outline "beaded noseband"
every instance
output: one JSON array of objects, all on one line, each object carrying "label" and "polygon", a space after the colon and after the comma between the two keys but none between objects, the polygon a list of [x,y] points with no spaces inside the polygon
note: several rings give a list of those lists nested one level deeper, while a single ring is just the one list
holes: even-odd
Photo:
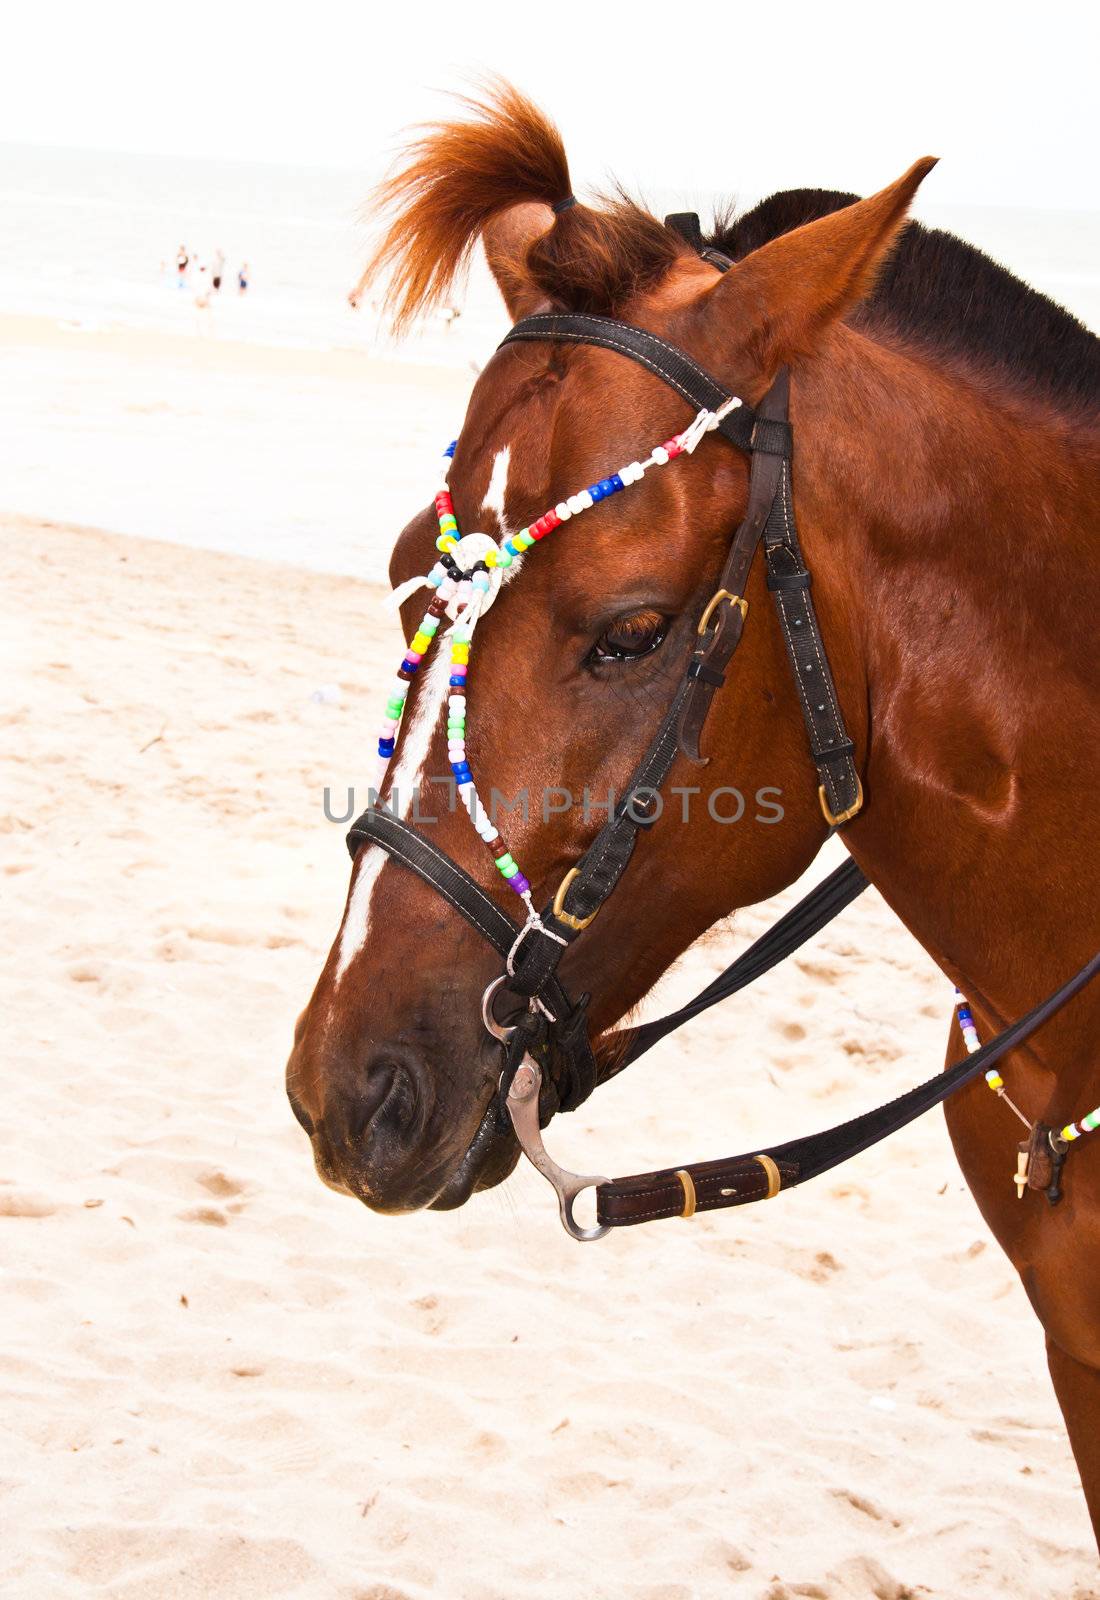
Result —
[{"label": "beaded noseband", "polygon": [[[458,793],[495,866],[526,907],[526,921],[518,927],[474,879],[414,827],[374,800],[348,831],[349,852],[373,842],[432,886],[501,954],[506,971],[487,988],[482,1003],[484,1026],[505,1047],[500,1087],[475,1138],[511,1127],[525,1153],[556,1190],[563,1224],[576,1239],[599,1239],[610,1228],[768,1199],[831,1168],[905,1125],[984,1072],[990,1088],[1007,1100],[996,1063],[1030,1036],[1100,972],[1100,953],[1023,1017],[982,1046],[964,1001],[959,1011],[968,1057],[888,1104],[834,1128],[763,1151],[613,1180],[566,1173],[544,1150],[540,1128],[556,1110],[569,1110],[669,1033],[770,970],[831,920],[868,886],[854,860],[838,868],[682,1010],[611,1040],[599,1073],[584,1024],[588,995],[573,1004],[556,975],[563,952],[592,922],[626,870],[640,835],[656,820],[653,803],[679,755],[696,762],[707,712],[741,638],[748,609],[744,596],[750,566],[761,545],[818,777],[820,809],[832,829],[849,822],[863,806],[862,784],[821,636],[794,517],[787,373],[783,369],[755,411],[730,394],[686,353],[647,331],[604,317],[563,313],[530,316],[515,325],[503,342],[550,341],[596,346],[635,360],[679,393],[696,412],[691,425],[638,460],[558,503],[522,531],[496,542],[483,533],[461,535],[446,480],[455,445],[445,452],[443,484],[436,496],[439,559],[427,574],[399,588],[398,604],[425,584],[436,592],[404,655],[388,699],[378,747],[377,794],[396,748],[408,690],[446,617],[451,620],[447,749]],[[613,813],[540,914],[531,888],[480,799],[466,753],[467,677],[477,623],[529,550],[561,525],[686,453],[715,430],[750,457],[748,501],[714,592],[700,616],[693,653],[668,710]],[[1041,1188],[1053,1205],[1061,1196],[1060,1173],[1070,1141],[1100,1125],[1100,1110],[1057,1131],[1035,1122],[1017,1168],[1017,1189]],[[529,1010],[512,1029],[497,1023],[492,1002],[502,986],[527,1002]],[[687,215],[668,220],[720,271],[731,263],[701,244],[697,218]],[[597,1225],[583,1228],[572,1215],[578,1193],[596,1186]]]}]

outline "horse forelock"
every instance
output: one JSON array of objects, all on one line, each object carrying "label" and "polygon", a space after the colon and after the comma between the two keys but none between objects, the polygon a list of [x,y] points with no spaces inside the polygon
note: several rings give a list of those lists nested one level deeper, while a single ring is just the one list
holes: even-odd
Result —
[{"label": "horse forelock", "polygon": [[387,223],[364,277],[388,276],[386,303],[398,330],[443,300],[467,266],[472,249],[493,220],[520,206],[544,206],[546,227],[508,272],[560,308],[599,313],[616,313],[635,293],[657,282],[686,248],[678,236],[620,190],[600,200],[599,209],[576,203],[556,214],[552,208],[572,195],[569,169],[558,128],[530,101],[505,82],[492,79],[480,98],[459,98],[467,116],[430,124],[406,147],[401,163],[377,188],[368,206],[368,216],[383,215]]}]

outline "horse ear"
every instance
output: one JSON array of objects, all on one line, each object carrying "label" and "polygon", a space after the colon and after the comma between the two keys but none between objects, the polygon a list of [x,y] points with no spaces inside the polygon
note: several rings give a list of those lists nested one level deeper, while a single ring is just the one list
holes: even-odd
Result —
[{"label": "horse ear", "polygon": [[551,206],[532,202],[514,205],[491,219],[483,229],[482,240],[488,264],[512,318],[517,320],[548,304],[545,294],[535,285],[526,269],[526,259],[530,247],[551,229],[556,221]]},{"label": "horse ear", "polygon": [[819,335],[870,291],[893,246],[919,184],[938,160],[927,156],[917,161],[900,179],[878,193],[785,233],[750,253],[707,292],[700,309],[727,328],[736,328],[755,375],[768,379],[778,366],[811,351]]}]

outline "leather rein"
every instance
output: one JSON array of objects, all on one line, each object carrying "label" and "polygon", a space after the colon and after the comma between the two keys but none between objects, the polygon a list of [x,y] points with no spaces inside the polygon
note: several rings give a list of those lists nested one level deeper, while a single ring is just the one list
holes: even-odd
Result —
[{"label": "leather rein", "polygon": [[[539,921],[522,931],[470,875],[418,829],[375,802],[351,825],[346,841],[353,860],[364,843],[377,844],[443,896],[504,958],[507,970],[485,990],[484,1025],[505,1047],[500,1086],[475,1140],[492,1120],[512,1127],[524,1152],[556,1189],[563,1226],[573,1237],[588,1242],[617,1227],[767,1199],[838,1165],[931,1109],[1021,1044],[1100,971],[1100,952],[1035,1008],[964,1060],[876,1110],[820,1133],[757,1152],[612,1180],[566,1172],[546,1152],[540,1133],[556,1110],[571,1111],[663,1037],[763,975],[831,921],[869,885],[854,860],[835,870],[681,1011],[605,1040],[605,1070],[599,1072],[586,1028],[587,994],[572,1002],[556,974],[567,947],[593,922],[630,863],[638,840],[659,815],[657,798],[679,754],[701,765],[700,739],[711,704],[742,637],[749,606],[744,594],[751,565],[760,546],[798,694],[823,815],[833,830],[858,814],[864,793],[812,601],[812,578],[801,552],[793,508],[788,372],[783,368],[756,410],[741,404],[720,417],[716,429],[750,458],[749,498],[716,587],[699,620],[695,646],[667,712],[614,810],[582,858],[563,880]],[[733,397],[690,356],[648,331],[602,316],[550,312],[525,318],[512,328],[501,344],[563,341],[611,350],[635,361],[676,390],[696,411],[719,412]],[[721,272],[732,263],[703,244],[697,217],[686,213],[666,220]],[[527,1000],[529,1009],[515,1027],[504,1028],[495,1018],[492,1001],[500,987]],[[574,1199],[588,1186],[596,1189],[597,1226],[584,1228],[573,1216]]]}]

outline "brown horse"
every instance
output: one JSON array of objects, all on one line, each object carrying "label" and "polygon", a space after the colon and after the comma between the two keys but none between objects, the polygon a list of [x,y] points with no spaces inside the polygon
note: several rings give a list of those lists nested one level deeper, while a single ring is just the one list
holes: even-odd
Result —
[{"label": "brown horse", "polygon": [[[985,1038],[1049,993],[1095,949],[1100,846],[1100,671],[1097,664],[1100,344],[1072,318],[961,241],[905,222],[927,160],[869,200],[811,190],[780,194],[720,229],[714,242],[735,264],[722,276],[667,227],[621,197],[593,208],[575,203],[559,135],[531,105],[504,87],[468,118],[426,132],[384,194],[395,213],[375,266],[387,268],[399,324],[441,297],[479,238],[512,317],[550,309],[610,314],[668,339],[754,405],[785,363],[791,373],[795,505],[820,619],[866,798],[842,837],[859,865],[970,1003]],[[725,442],[713,441],[548,539],[480,626],[468,755],[482,792],[619,791],[663,716],[747,496],[747,461]],[[370,846],[359,852],[341,931],[298,1028],[287,1084],[324,1180],[381,1211],[454,1206],[511,1172],[518,1149],[502,1123],[483,1123],[500,1075],[499,1047],[485,1034],[478,1005],[498,958],[431,888]],[[783,823],[751,832],[716,826],[701,806],[684,826],[670,810],[646,832],[632,870],[559,969],[570,992],[591,991],[590,1026],[596,1039],[633,1008],[681,951],[719,919],[794,882],[828,836],[794,687],[758,561],[745,591],[752,621],[706,727],[707,783],[782,791]],[[690,421],[685,404],[656,378],[610,350],[533,343],[502,348],[476,382],[449,480],[460,527],[503,535]],[[1012,1189],[1016,1127],[977,1082],[948,1103],[948,1126],[966,1179],[1046,1329],[1048,1358],[1095,1525],[1100,1505],[1100,1144],[1072,1150],[1062,1205]],[[1095,984],[1001,1066],[1013,1098],[1033,1116],[1058,1126],[1100,1103],[1099,993]],[[420,813],[436,818],[432,837],[504,903],[509,898],[449,788],[426,775],[447,772],[443,706],[429,678],[417,684],[407,711],[397,784],[421,775]],[[550,818],[509,816],[508,838],[542,904],[600,828],[579,804]],[[434,558],[435,518],[425,510],[400,535],[390,569],[395,584],[427,570]],[[680,760],[672,781],[699,783],[698,769]],[[947,1058],[964,1053],[953,1021]]]}]

